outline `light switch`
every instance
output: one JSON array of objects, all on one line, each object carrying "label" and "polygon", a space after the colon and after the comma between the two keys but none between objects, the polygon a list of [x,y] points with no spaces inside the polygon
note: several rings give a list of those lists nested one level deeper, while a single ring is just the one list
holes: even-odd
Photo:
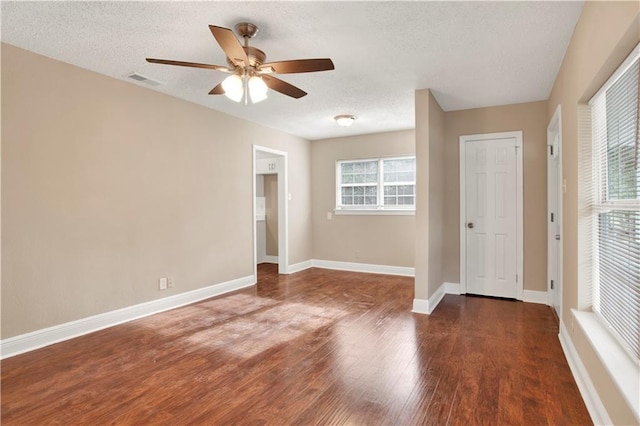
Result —
[{"label": "light switch", "polygon": [[332,214],[331,212],[327,212],[327,220],[332,220]]}]

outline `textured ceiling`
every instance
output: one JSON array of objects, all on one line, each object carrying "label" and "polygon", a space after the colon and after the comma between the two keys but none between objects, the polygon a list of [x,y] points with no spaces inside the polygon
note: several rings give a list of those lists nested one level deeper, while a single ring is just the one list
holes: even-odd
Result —
[{"label": "textured ceiling", "polygon": [[[541,100],[547,99],[582,6],[582,2],[281,2],[3,2],[1,35],[4,42],[119,79],[133,71],[165,83],[152,89],[305,138],[314,139],[414,128],[414,89],[430,88],[441,105],[447,111]],[[225,65],[225,57],[208,28],[209,24],[232,28],[240,20],[258,24],[261,32],[250,43],[265,51],[270,61],[320,57],[331,57],[336,67],[335,71],[280,76],[310,93],[299,101],[271,91],[267,100],[255,105],[236,104],[223,96],[211,96],[206,93],[226,76],[218,71],[149,64],[143,58],[151,57]],[[337,114],[355,114],[359,118],[351,128],[340,128],[332,119]]]}]

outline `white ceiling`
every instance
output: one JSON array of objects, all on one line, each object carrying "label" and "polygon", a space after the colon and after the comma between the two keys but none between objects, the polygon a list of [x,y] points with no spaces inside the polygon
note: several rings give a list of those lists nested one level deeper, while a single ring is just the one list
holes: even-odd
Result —
[{"label": "white ceiling", "polygon": [[[547,99],[583,4],[579,2],[310,2],[238,2],[3,2],[1,36],[4,42],[119,79],[134,71],[165,83],[152,89],[220,111],[309,139],[316,139],[414,128],[414,89],[430,88],[444,110],[448,111]],[[236,104],[223,96],[211,96],[206,93],[226,76],[217,71],[176,67],[145,63],[145,57],[151,57],[226,65],[225,57],[208,28],[209,24],[232,28],[240,20],[258,24],[260,32],[250,43],[265,51],[269,61],[322,57],[331,57],[337,69],[328,72],[280,75],[283,79],[310,93],[306,97],[296,100],[271,91],[267,100],[255,105]],[[359,120],[350,128],[339,127],[332,119],[337,114],[356,114]]]}]

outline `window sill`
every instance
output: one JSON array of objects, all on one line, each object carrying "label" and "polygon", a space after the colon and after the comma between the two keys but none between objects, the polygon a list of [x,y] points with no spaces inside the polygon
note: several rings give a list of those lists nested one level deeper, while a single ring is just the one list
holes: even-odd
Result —
[{"label": "window sill", "polygon": [[382,210],[367,210],[345,209],[339,209],[334,210],[334,215],[360,215],[364,216],[369,215],[386,215],[409,216],[415,216],[415,210],[388,210],[390,209]]},{"label": "window sill", "polygon": [[607,371],[610,377],[624,397],[626,403],[631,409],[637,419],[640,419],[640,388],[639,384],[640,376],[640,367],[620,345],[594,313],[582,311],[578,311],[574,309],[572,312],[576,321],[584,333],[595,352]]}]

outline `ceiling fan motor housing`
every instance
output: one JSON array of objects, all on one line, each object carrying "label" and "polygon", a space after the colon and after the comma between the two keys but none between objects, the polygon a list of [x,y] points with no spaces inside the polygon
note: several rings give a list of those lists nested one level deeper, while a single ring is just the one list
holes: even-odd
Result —
[{"label": "ceiling fan motor housing", "polygon": [[[245,41],[243,48],[249,60],[249,66],[256,69],[266,61],[266,55],[262,50],[248,45],[248,40],[257,35],[259,31],[258,27],[254,24],[246,22],[242,22],[235,25],[235,29],[239,36],[241,36]],[[236,65],[227,57],[227,61],[233,68]]]},{"label": "ceiling fan motor housing", "polygon": [[254,24],[246,22],[242,22],[235,25],[235,29],[238,34],[244,38],[251,38],[257,35],[259,31],[258,27]]},{"label": "ceiling fan motor housing", "polygon": [[[250,46],[242,46],[249,60],[249,65],[256,69],[266,61],[266,54],[261,50],[257,48]],[[232,68],[236,66],[228,57],[227,62]]]}]

